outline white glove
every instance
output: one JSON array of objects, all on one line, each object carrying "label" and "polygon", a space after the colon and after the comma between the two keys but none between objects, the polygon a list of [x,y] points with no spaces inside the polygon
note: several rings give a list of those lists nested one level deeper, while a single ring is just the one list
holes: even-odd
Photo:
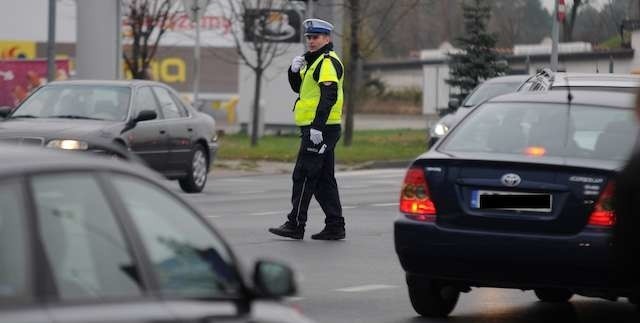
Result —
[{"label": "white glove", "polygon": [[322,132],[318,130],[311,128],[310,131],[310,140],[316,145],[322,142],[323,141]]},{"label": "white glove", "polygon": [[304,56],[297,56],[293,58],[291,65],[291,71],[295,73],[299,72],[299,71],[305,63],[305,59]]}]

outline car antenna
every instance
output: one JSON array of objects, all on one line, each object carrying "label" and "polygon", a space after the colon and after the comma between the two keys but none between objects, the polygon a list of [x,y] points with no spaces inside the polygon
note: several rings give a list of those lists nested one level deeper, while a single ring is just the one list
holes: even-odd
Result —
[{"label": "car antenna", "polygon": [[565,133],[565,139],[564,143],[565,147],[565,151],[568,148],[570,131],[569,126],[571,123],[571,105],[573,98],[573,96],[571,92],[571,88],[568,76],[566,72],[565,71],[564,78],[567,88],[567,103],[568,107],[567,112],[567,125]]}]

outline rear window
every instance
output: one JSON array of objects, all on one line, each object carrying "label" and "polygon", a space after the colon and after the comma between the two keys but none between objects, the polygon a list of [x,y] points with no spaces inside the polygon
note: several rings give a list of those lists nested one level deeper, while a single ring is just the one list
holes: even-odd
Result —
[{"label": "rear window", "polygon": [[571,157],[610,160],[625,160],[633,148],[637,134],[637,130],[631,109],[624,109],[590,106],[571,105],[571,106],[542,103],[490,103],[481,106],[452,132],[439,150],[446,152],[476,152],[544,156]]},{"label": "rear window", "polygon": [[488,99],[504,94],[509,93],[516,91],[521,84],[521,82],[505,82],[503,83],[486,83],[481,85],[473,92],[468,97],[463,103],[463,106],[468,107],[477,105]]}]

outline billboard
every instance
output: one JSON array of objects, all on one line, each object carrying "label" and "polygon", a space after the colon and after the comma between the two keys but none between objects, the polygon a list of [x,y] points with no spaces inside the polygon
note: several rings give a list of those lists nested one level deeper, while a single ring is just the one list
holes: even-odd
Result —
[{"label": "billboard", "polygon": [[[9,106],[14,107],[25,98],[27,97],[30,91],[45,83],[47,78],[47,60],[43,59],[25,60],[17,59],[19,60],[0,60],[0,106]],[[56,60],[56,80],[60,80],[67,79],[69,74],[69,60]]]},{"label": "billboard", "polygon": [[299,13],[294,10],[249,9],[246,9],[244,17],[244,42],[252,42],[258,40],[269,42],[301,43],[301,18]]}]

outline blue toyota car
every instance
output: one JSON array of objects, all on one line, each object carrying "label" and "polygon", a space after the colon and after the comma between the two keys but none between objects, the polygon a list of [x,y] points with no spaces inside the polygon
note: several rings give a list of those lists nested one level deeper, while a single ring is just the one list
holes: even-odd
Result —
[{"label": "blue toyota car", "polygon": [[626,93],[549,91],[508,94],[490,99],[468,115],[432,149],[415,160],[407,171],[400,196],[400,215],[394,223],[395,248],[406,277],[410,299],[415,311],[424,316],[447,316],[454,308],[461,292],[469,292],[472,287],[491,287],[533,290],[540,300],[548,302],[566,302],[575,294],[612,300],[630,296],[629,285],[614,278],[611,233],[616,218],[611,205],[616,175],[633,149],[638,131],[633,115],[634,96]]}]

